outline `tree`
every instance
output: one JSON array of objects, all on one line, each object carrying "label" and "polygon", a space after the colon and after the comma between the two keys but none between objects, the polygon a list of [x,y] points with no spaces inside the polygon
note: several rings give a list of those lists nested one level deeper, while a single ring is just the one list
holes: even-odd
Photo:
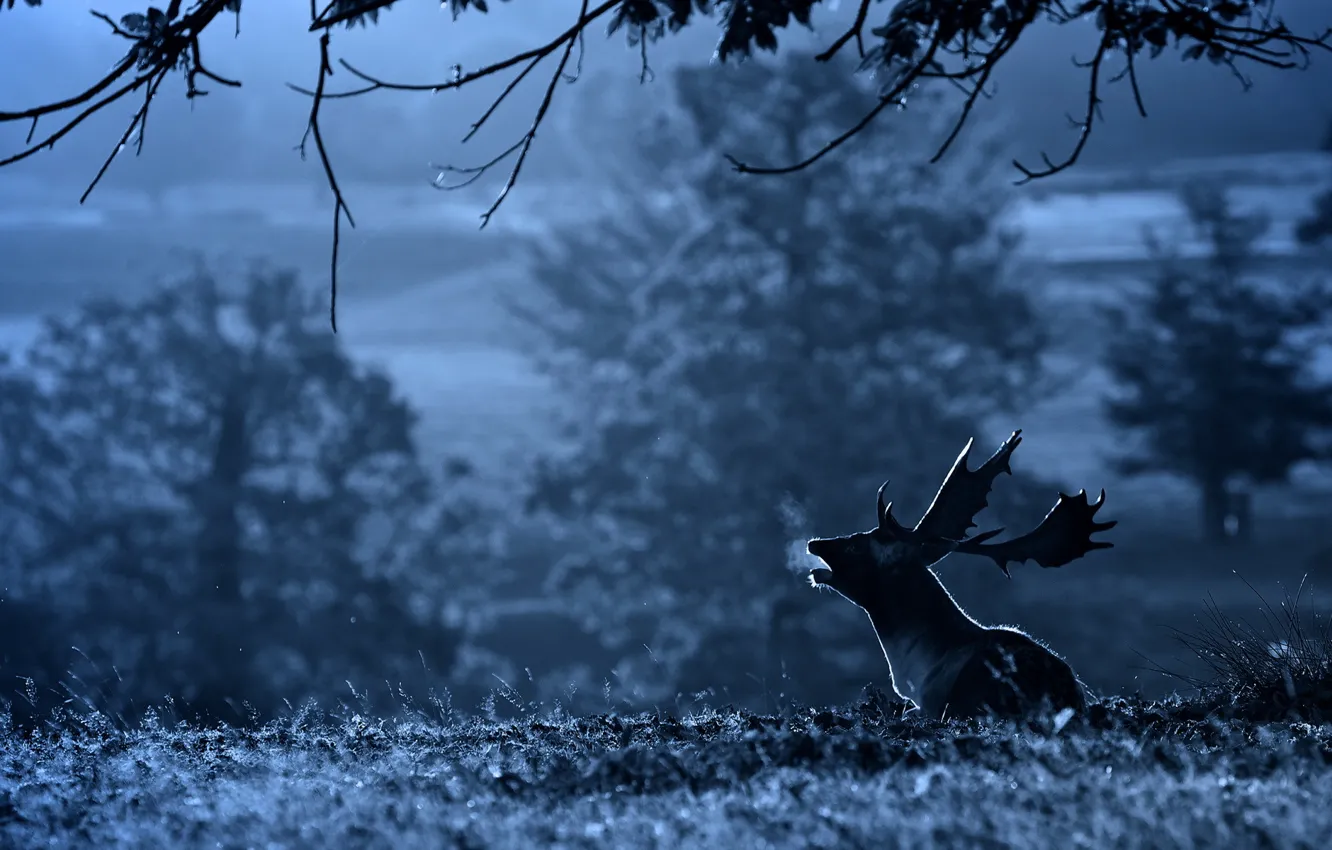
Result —
[{"label": "tree", "polygon": [[[568,455],[547,460],[539,472],[533,502],[585,536],[584,553],[557,566],[548,585],[643,664],[668,694],[727,681],[742,688],[739,672],[776,677],[761,658],[775,605],[807,610],[815,596],[787,569],[789,547],[814,533],[845,533],[868,524],[875,490],[890,475],[900,504],[923,510],[941,475],[984,415],[1020,404],[1034,388],[1045,339],[1041,318],[1007,273],[1016,239],[1000,227],[1007,194],[995,182],[995,149],[972,143],[947,170],[911,163],[922,143],[907,132],[868,136],[855,164],[833,159],[787,181],[734,184],[714,151],[742,143],[782,156],[862,110],[873,94],[842,86],[835,67],[813,74],[796,55],[777,73],[753,64],[719,77],[704,69],[685,69],[671,78],[678,110],[646,130],[618,205],[593,222],[568,222],[537,248],[534,275],[540,294],[515,307],[541,334],[536,356],[574,403]],[[770,105],[761,115],[727,109],[725,105],[750,90]],[[1022,506],[995,501],[1006,517]],[[1017,486],[997,498],[1031,496]],[[917,108],[940,117],[927,97]]]},{"label": "tree", "polygon": [[1195,185],[1182,195],[1193,231],[1210,252],[1202,268],[1192,269],[1164,249],[1158,236],[1149,235],[1149,245],[1160,265],[1144,293],[1114,315],[1114,332],[1106,359],[1118,390],[1106,400],[1110,421],[1141,438],[1141,444],[1116,459],[1125,473],[1163,472],[1184,476],[1200,493],[1202,527],[1207,540],[1225,541],[1230,488],[1245,477],[1258,484],[1284,481],[1295,463],[1327,457],[1319,435],[1332,426],[1332,383],[1314,372],[1332,299],[1323,281],[1264,280],[1250,272],[1255,243],[1267,230],[1270,222],[1261,215],[1235,213],[1221,189]]},{"label": "tree", "polygon": [[[1141,113],[1145,115],[1134,62],[1158,57],[1171,45],[1186,60],[1206,59],[1234,73],[1247,86],[1242,67],[1255,64],[1281,68],[1302,66],[1313,49],[1328,49],[1328,35],[1298,35],[1273,13],[1273,0],[1086,0],[1071,5],[1060,0],[902,0],[881,16],[871,19],[871,0],[860,0],[849,28],[812,60],[827,62],[853,43],[864,68],[879,78],[877,96],[859,113],[802,149],[785,152],[785,159],[762,165],[731,160],[740,172],[781,175],[804,169],[845,144],[927,80],[948,80],[962,95],[955,124],[935,158],[949,146],[1003,60],[1029,32],[1042,26],[1094,25],[1100,36],[1090,59],[1076,67],[1087,78],[1087,106],[1076,122],[1077,137],[1068,155],[1054,160],[1042,154],[1042,167],[1017,166],[1025,181],[1051,175],[1076,163],[1092,130],[1104,82],[1128,78]],[[317,149],[334,196],[334,253],[342,217],[352,222],[319,128],[321,100],[387,90],[436,92],[459,88],[512,71],[514,76],[491,107],[476,121],[469,138],[534,67],[554,56],[554,65],[530,128],[511,147],[472,169],[466,181],[507,162],[511,171],[503,189],[481,219],[483,227],[516,182],[561,79],[572,79],[584,46],[584,33],[595,22],[606,21],[609,34],[623,29],[631,45],[640,47],[645,76],[648,69],[647,44],[716,11],[724,18],[715,55],[722,61],[778,49],[777,34],[795,22],[807,26],[821,0],[608,0],[582,3],[567,29],[548,42],[470,72],[457,68],[448,79],[423,83],[395,83],[341,63],[356,80],[355,88],[334,92],[326,86],[334,68],[329,48],[335,27],[373,24],[393,0],[333,0],[313,6],[309,32],[318,33],[321,53],[317,86],[305,91],[312,99],[307,136]],[[230,14],[241,16],[241,0],[170,0],[166,8],[105,20],[113,34],[130,42],[126,56],[99,80],[74,97],[0,115],[0,120],[35,124],[45,118],[66,122],[48,134],[32,133],[17,153],[0,159],[0,167],[27,158],[59,141],[90,113],[131,94],[141,101],[120,144],[130,139],[142,123],[160,86],[174,70],[184,74],[187,98],[207,94],[199,85],[240,86],[240,81],[219,75],[203,63],[200,38]],[[448,0],[452,14],[488,11],[486,0]],[[757,103],[753,90],[736,93],[738,103]],[[40,0],[25,0],[26,6],[41,6]]]},{"label": "tree", "polygon": [[[40,522],[44,517],[26,471],[59,462],[63,455],[60,447],[39,425],[43,396],[34,381],[6,352],[0,352],[0,682],[0,712],[16,716],[20,721],[30,719],[37,692],[51,695],[59,679],[53,672],[60,671],[68,660],[62,650],[68,646],[62,627],[43,600],[50,597],[38,583],[28,580],[20,571],[23,561],[39,544]],[[16,709],[10,708],[17,694],[20,698]]]},{"label": "tree", "polygon": [[2,514],[26,528],[24,551],[9,553],[19,586],[64,612],[65,638],[105,670],[121,670],[138,708],[168,693],[206,714],[230,716],[227,706],[248,699],[264,712],[306,696],[332,697],[342,682],[376,683],[408,674],[419,683],[424,662],[447,671],[458,639],[440,620],[451,570],[484,555],[484,545],[455,522],[466,503],[441,501],[412,441],[414,414],[396,394],[387,376],[352,362],[335,338],[320,330],[316,300],[291,274],[256,270],[239,293],[225,289],[207,273],[136,303],[96,301],[69,318],[51,320],[24,357],[23,395],[8,395],[1,419],[0,467],[6,471]]}]

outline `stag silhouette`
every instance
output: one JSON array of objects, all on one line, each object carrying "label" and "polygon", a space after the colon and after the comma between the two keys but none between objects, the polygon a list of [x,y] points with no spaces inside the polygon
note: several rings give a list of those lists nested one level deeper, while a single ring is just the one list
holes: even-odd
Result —
[{"label": "stag silhouette", "polygon": [[1031,560],[1046,568],[1061,567],[1095,550],[1111,548],[1113,543],[1090,540],[1092,534],[1115,527],[1116,521],[1098,522],[1094,517],[1106,499],[1103,489],[1096,502],[1089,502],[1085,490],[1071,496],[1060,492],[1057,503],[1033,531],[1005,542],[987,543],[1005,530],[1001,528],[967,537],[977,514],[984,509],[995,478],[1002,472],[1011,474],[1010,457],[1021,441],[1021,431],[1015,431],[992,456],[974,471],[967,468],[973,441],[964,446],[926,513],[914,528],[906,528],[893,517],[891,502],[884,504],[887,481],[878,491],[876,529],[844,536],[809,540],[806,550],[823,562],[808,575],[813,587],[831,589],[867,612],[889,665],[893,688],[928,717],[1018,716],[1039,708],[1085,710],[1086,691],[1070,665],[1028,634],[1011,626],[983,626],[959,607],[931,567],[953,553],[990,557],[1010,579],[1009,564]]}]

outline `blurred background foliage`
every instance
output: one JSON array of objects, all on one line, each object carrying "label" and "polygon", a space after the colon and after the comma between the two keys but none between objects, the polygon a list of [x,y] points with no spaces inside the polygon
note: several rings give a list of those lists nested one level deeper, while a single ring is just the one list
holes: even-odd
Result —
[{"label": "blurred background foliage", "polygon": [[[1018,260],[1004,127],[973,123],[944,165],[926,163],[949,119],[928,90],[911,99],[912,125],[882,122],[818,166],[786,177],[729,181],[724,153],[784,162],[862,115],[874,92],[846,86],[847,70],[791,53],[776,68],[678,69],[651,111],[602,92],[578,104],[615,191],[587,198],[593,214],[561,221],[523,245],[530,284],[509,298],[516,340],[566,401],[555,441],[537,448],[517,490],[496,499],[467,456],[428,464],[418,444],[417,415],[384,373],[359,364],[327,329],[323,297],[288,271],[257,265],[239,281],[223,281],[201,265],[145,296],[98,300],[48,321],[36,339],[0,360],[0,675],[16,712],[31,720],[57,705],[94,706],[129,718],[169,698],[175,711],[242,723],[312,698],[327,706],[356,696],[387,712],[406,704],[513,713],[534,700],[580,710],[734,702],[757,706],[845,701],[887,669],[862,616],[804,586],[804,539],[867,528],[876,488],[887,478],[903,519],[922,512],[968,437],[984,456],[1035,403],[1065,391],[1050,354],[1060,339],[1085,335],[1080,322],[1041,302]],[[1332,387],[1312,366],[1328,340],[1324,277],[1259,282],[1248,266],[1262,222],[1232,209],[1223,190],[1187,188],[1186,210],[1211,251],[1203,266],[1181,263],[1158,234],[1153,276],[1106,316],[1107,419],[1122,431],[1126,470],[1179,475],[1201,494],[1202,522],[1183,551],[1130,539],[1080,592],[1115,586],[1101,621],[1069,622],[1052,590],[1034,627],[1084,669],[1108,630],[1141,627],[1144,583],[1181,551],[1214,567],[1230,557],[1196,542],[1234,543],[1235,493],[1328,458]],[[1022,463],[996,487],[985,524],[1018,527],[1037,522],[1061,488],[1096,487]],[[998,576],[948,565],[951,586],[993,589]],[[744,94],[768,105],[761,112],[725,108]]]},{"label": "blurred background foliage", "polygon": [[[532,502],[583,540],[547,577],[547,591],[602,603],[584,614],[602,625],[652,614],[637,630],[626,621],[625,646],[649,644],[653,657],[637,659],[638,686],[659,678],[654,698],[707,687],[717,666],[749,671],[754,679],[731,685],[752,698],[775,686],[790,639],[818,634],[820,646],[869,651],[858,617],[831,611],[801,585],[798,561],[787,555],[816,529],[852,531],[872,519],[873,494],[888,473],[901,507],[923,511],[951,460],[987,413],[1008,409],[1041,391],[1044,330],[1009,264],[1017,235],[1003,229],[1002,152],[992,137],[971,145],[954,169],[924,166],[926,140],[913,133],[872,132],[852,152],[786,178],[727,184],[723,151],[752,150],[773,161],[787,158],[872,106],[872,92],[847,88],[838,68],[773,76],[755,65],[719,77],[699,68],[675,76],[673,104],[640,129],[638,148],[617,159],[624,203],[593,222],[561,227],[534,248],[537,294],[514,306],[535,331],[537,359],[562,390],[583,401],[569,425],[569,449],[539,465]],[[1029,517],[1046,494],[1021,478],[995,494],[996,514]],[[760,114],[718,108],[717,85],[758,91],[771,108]],[[922,96],[917,119],[945,118],[931,98]],[[817,650],[800,659],[817,668],[827,661]]]}]

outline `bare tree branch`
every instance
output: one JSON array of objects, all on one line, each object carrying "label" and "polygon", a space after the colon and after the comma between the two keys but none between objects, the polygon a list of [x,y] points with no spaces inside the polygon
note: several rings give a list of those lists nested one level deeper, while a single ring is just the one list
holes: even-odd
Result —
[{"label": "bare tree branch", "polygon": [[856,44],[859,57],[863,59],[865,55],[863,32],[871,0],[860,0],[856,15],[851,27],[835,40],[829,48],[815,57],[817,61],[826,62],[831,60],[847,42],[854,38]]},{"label": "bare tree branch", "polygon": [[[963,0],[953,4],[900,3],[891,13],[888,25],[873,30],[885,43],[863,57],[862,65],[875,68],[893,81],[881,91],[879,103],[863,119],[804,158],[783,166],[757,166],[726,155],[737,171],[749,174],[786,175],[808,168],[870,126],[888,106],[904,106],[903,96],[922,81],[941,79],[956,82],[973,79],[957,121],[931,161],[936,163],[955,141],[994,70],[1032,23],[1041,15],[1063,24],[1094,14],[1102,36],[1094,59],[1076,66],[1088,69],[1087,111],[1082,121],[1073,121],[1079,135],[1070,155],[1056,163],[1043,153],[1044,169],[1030,169],[1015,160],[1021,184],[1053,175],[1074,165],[1086,147],[1101,99],[1104,60],[1110,51],[1123,50],[1126,64],[1124,71],[1109,78],[1113,82],[1128,76],[1138,112],[1145,117],[1146,111],[1134,64],[1137,54],[1147,48],[1158,54],[1171,34],[1182,49],[1186,59],[1208,58],[1213,63],[1227,65],[1246,89],[1250,84],[1234,63],[1241,60],[1282,69],[1306,67],[1313,49],[1332,50],[1332,28],[1315,37],[1297,36],[1273,15],[1271,5],[1248,0],[1226,0],[1208,5],[1188,0],[1155,0],[1156,5],[1125,0],[1085,0],[1070,12],[1060,0],[1018,0],[1000,6]],[[861,42],[866,6],[862,2],[853,25],[816,59],[829,60],[853,37]],[[962,68],[950,70],[937,58],[942,54],[963,57]],[[928,47],[919,50],[928,35]]]},{"label": "bare tree branch", "polygon": [[136,129],[140,129],[140,143],[137,147],[136,154],[141,152],[143,135],[142,130],[146,124],[149,108],[157,89],[166,76],[166,72],[159,72],[146,88],[144,102],[135,114],[119,140],[81,196],[80,203],[84,203],[101,180],[114,160],[123,150],[125,146],[133,135]]},{"label": "bare tree branch", "polygon": [[[203,66],[198,40],[201,33],[227,7],[227,0],[201,0],[189,14],[179,18],[180,0],[173,0],[165,13],[155,10],[158,16],[124,16],[119,24],[103,13],[92,11],[93,15],[109,25],[113,34],[133,42],[129,51],[106,75],[78,95],[18,112],[0,112],[0,123],[24,120],[31,122],[24,149],[0,160],[0,168],[18,162],[50,148],[88,118],[127,95],[146,87],[144,102],[136,111],[117,145],[98,170],[80,198],[83,204],[136,130],[142,131],[153,97],[166,76],[173,70],[184,70],[187,84],[186,97],[206,95],[194,85],[198,74],[228,86],[239,87],[241,82],[222,78]],[[88,105],[53,132],[37,141],[33,142],[40,119],[81,106]],[[142,72],[117,88],[111,88],[136,69]],[[113,89],[103,97],[97,97],[109,89]]]},{"label": "bare tree branch", "polygon": [[[494,201],[481,216],[481,228],[486,226],[514,187],[539,129],[552,103],[556,84],[561,80],[572,83],[578,75],[566,75],[565,71],[575,46],[582,44],[582,36],[588,24],[622,5],[625,0],[606,0],[591,10],[583,0],[578,18],[565,30],[547,43],[465,74],[456,65],[452,79],[433,83],[404,83],[388,81],[361,70],[345,60],[338,60],[342,67],[366,84],[347,91],[321,94],[321,98],[338,98],[355,97],[379,90],[393,91],[436,92],[459,88],[519,65],[524,66],[472,125],[462,140],[467,142],[491,118],[506,99],[540,62],[563,47],[560,61],[550,79],[531,126],[522,137],[499,154],[478,166],[462,167],[448,165],[434,166],[439,173],[434,182],[435,188],[451,190],[470,185],[511,156],[517,154],[513,168]],[[445,174],[461,174],[468,177],[460,183],[447,185],[442,179]],[[292,90],[314,97],[317,93],[291,84]]]},{"label": "bare tree branch", "polygon": [[[488,169],[516,150],[517,158],[499,194],[481,217],[481,228],[485,227],[515,185],[535,138],[536,134],[550,107],[556,86],[562,80],[572,83],[576,78],[565,77],[565,68],[588,18],[588,0],[582,0],[577,24],[570,30],[558,65],[551,77],[531,125],[520,141],[506,153],[475,170],[475,179],[479,177]],[[522,76],[533,66],[529,65],[518,78]],[[508,93],[509,87],[501,97]]]},{"label": "bare tree branch", "polygon": [[[855,124],[794,164],[755,165],[727,155],[737,171],[752,174],[789,174],[811,166],[871,126],[889,107],[902,108],[914,88],[931,80],[942,80],[961,90],[963,101],[956,120],[931,161],[938,161],[954,144],[1004,58],[1037,20],[1059,25],[1090,19],[1099,32],[1094,58],[1076,66],[1087,74],[1086,104],[1070,154],[1057,162],[1042,153],[1043,168],[1031,169],[1015,161],[1022,183],[1052,175],[1075,164],[1091,138],[1104,83],[1128,79],[1139,115],[1147,115],[1135,61],[1144,53],[1152,59],[1171,46],[1187,60],[1203,59],[1227,67],[1244,88],[1250,85],[1239,63],[1282,69],[1306,67],[1313,50],[1329,51],[1332,28],[1313,37],[1292,33],[1267,0],[1012,0],[1000,4],[989,0],[904,0],[892,6],[882,24],[868,29],[871,0],[859,0],[852,23],[815,59],[828,62],[853,40],[862,66],[884,80],[876,105]],[[306,132],[298,149],[304,154],[307,140],[312,137],[334,199],[330,321],[336,331],[337,270],[341,220],[355,226],[324,145],[319,120],[323,101],[357,97],[379,91],[434,92],[453,90],[516,68],[514,75],[462,138],[469,142],[543,60],[558,53],[559,59],[528,130],[518,140],[478,166],[438,166],[434,185],[444,190],[470,184],[513,156],[513,165],[499,193],[480,219],[484,228],[515,187],[537,133],[552,104],[557,81],[573,82],[581,69],[587,26],[608,16],[611,33],[623,25],[640,56],[639,82],[652,78],[646,43],[711,11],[714,5],[696,0],[602,0],[594,5],[584,0],[577,19],[547,42],[466,73],[457,65],[448,80],[422,83],[391,82],[368,73],[341,58],[337,64],[359,83],[342,91],[329,91],[326,84],[334,69],[328,41],[332,27],[373,20],[393,0],[324,0],[311,0],[309,32],[320,34],[320,67],[315,89],[288,84],[312,100]],[[214,73],[203,63],[198,38],[224,12],[240,12],[237,0],[170,0],[165,12],[155,8],[117,20],[93,10],[114,37],[130,42],[127,54],[99,79],[74,96],[18,111],[0,111],[0,122],[29,122],[22,150],[0,158],[0,168],[51,148],[92,115],[136,91],[144,95],[114,151],[98,170],[80,202],[100,183],[116,154],[138,133],[136,154],[141,151],[150,106],[167,74],[177,70],[185,76],[187,98],[208,94],[196,86],[200,78],[233,88],[241,83]],[[727,7],[717,58],[777,48],[775,32],[795,21],[808,24],[810,10],[823,0],[749,0]],[[65,122],[46,135],[37,133],[41,121],[59,114]],[[480,0],[449,0],[455,15],[464,8],[487,9]],[[1122,52],[1123,70],[1107,69],[1107,60]],[[462,174],[462,183],[445,185],[443,177]],[[566,72],[576,47],[573,73]]]},{"label": "bare tree branch", "polygon": [[326,80],[333,72],[329,54],[330,33],[326,30],[320,35],[320,65],[319,74],[313,95],[306,133],[298,147],[301,157],[305,159],[307,139],[313,138],[328,185],[334,196],[333,229],[330,263],[330,324],[333,331],[337,333],[337,278],[340,243],[340,224],[344,214],[350,226],[355,227],[355,221],[342,193],[324,143],[320,123],[320,110],[323,100]]},{"label": "bare tree branch", "polygon": [[724,155],[738,172],[752,174],[788,174],[803,170],[819,161],[861,133],[889,106],[904,106],[903,96],[925,72],[926,68],[933,64],[941,43],[940,34],[936,31],[920,60],[900,74],[896,82],[886,93],[881,95],[877,103],[862,119],[838,136],[828,142],[812,154],[790,165],[774,167],[751,166],[728,154]]},{"label": "bare tree branch", "polygon": [[1047,154],[1042,152],[1041,157],[1046,167],[1042,170],[1031,170],[1015,159],[1012,164],[1024,175],[1018,185],[1055,174],[1066,169],[1077,161],[1083,151],[1090,136],[1094,119],[1097,117],[1101,100],[1099,93],[1100,74],[1105,55],[1110,46],[1107,37],[1103,37],[1090,64],[1090,82],[1088,88],[1087,103],[1083,118],[1080,122],[1074,122],[1078,130],[1078,138],[1070,154],[1063,161],[1054,163]]}]

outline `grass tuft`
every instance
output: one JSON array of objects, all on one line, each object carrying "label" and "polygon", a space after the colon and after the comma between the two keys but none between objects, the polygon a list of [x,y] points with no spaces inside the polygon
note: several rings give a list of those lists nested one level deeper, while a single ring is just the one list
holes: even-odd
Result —
[{"label": "grass tuft", "polygon": [[1260,603],[1257,621],[1227,616],[1210,595],[1194,629],[1172,629],[1176,640],[1203,665],[1204,675],[1183,673],[1157,666],[1158,670],[1198,690],[1201,701],[1218,713],[1259,722],[1289,720],[1317,723],[1332,722],[1332,620],[1320,613],[1305,613],[1306,583],[1303,579],[1293,596],[1287,591],[1275,607],[1248,581],[1244,581]]}]

